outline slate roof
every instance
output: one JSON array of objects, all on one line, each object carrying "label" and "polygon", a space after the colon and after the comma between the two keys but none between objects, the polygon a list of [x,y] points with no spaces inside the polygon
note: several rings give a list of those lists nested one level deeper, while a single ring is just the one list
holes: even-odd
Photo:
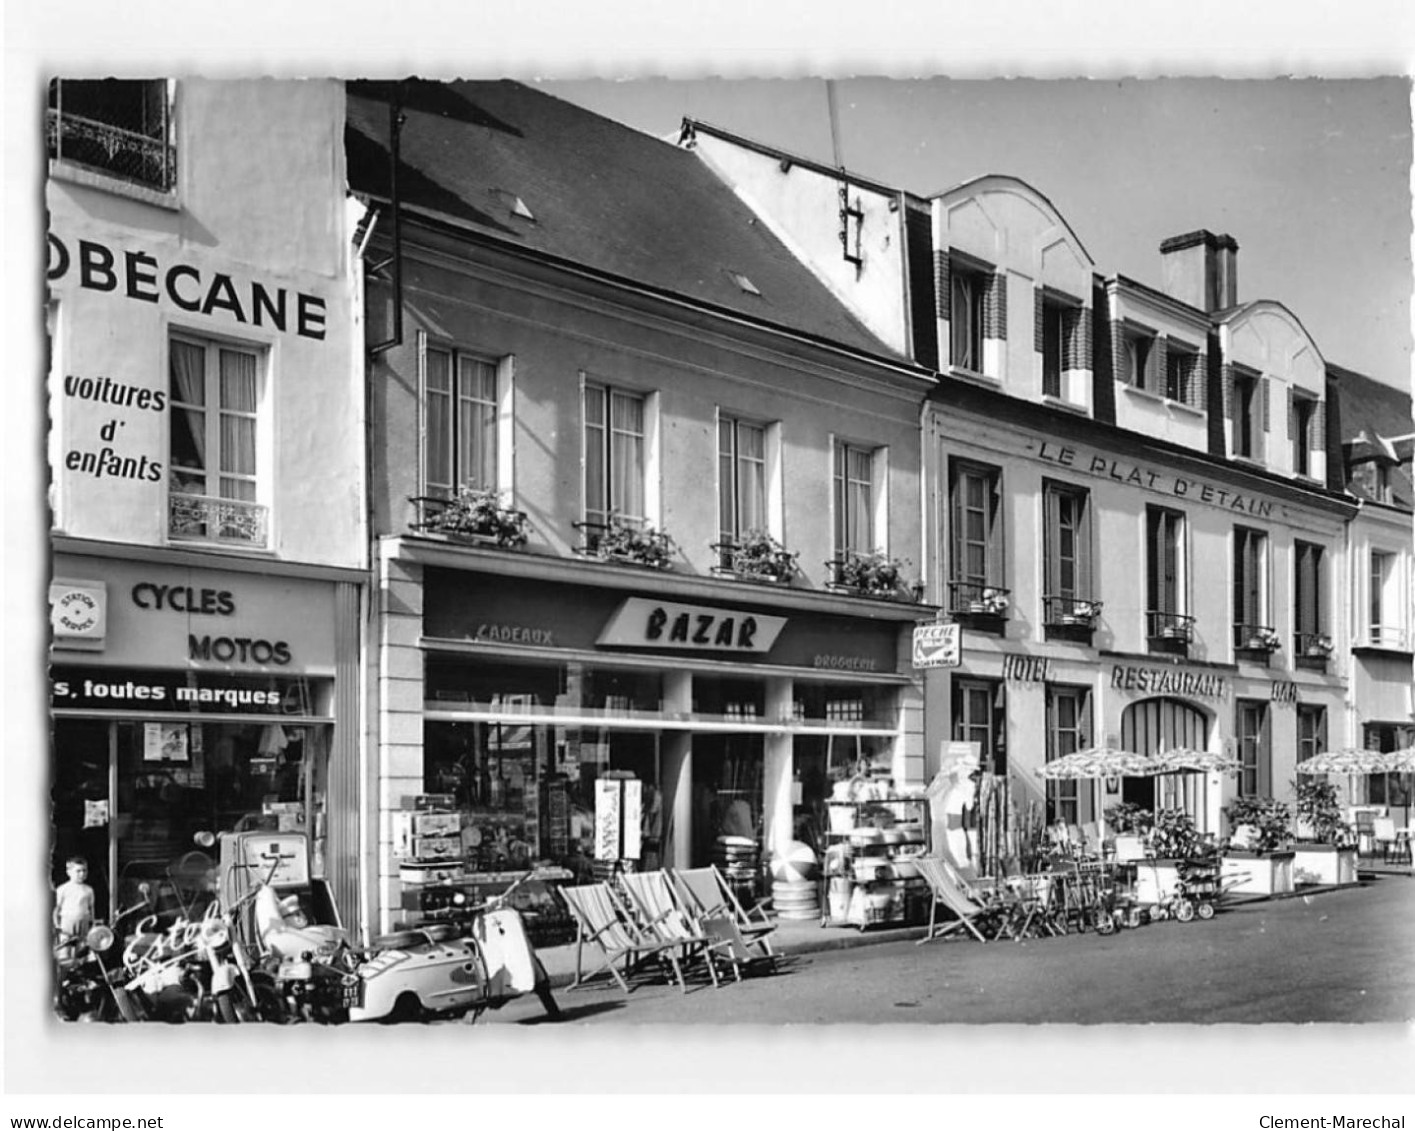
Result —
[{"label": "slate roof", "polygon": [[[903,358],[866,329],[700,160],[690,152],[513,81],[409,82],[405,85],[399,185],[402,202],[509,245],[895,361]],[[389,194],[388,143],[390,82],[349,82],[346,137],[350,189],[386,200]],[[760,295],[743,290],[731,273],[746,276]]]},{"label": "slate roof", "polygon": [[[1412,486],[1412,455],[1415,451],[1415,422],[1412,418],[1412,399],[1409,393],[1356,372],[1332,365],[1327,368],[1335,378],[1340,402],[1340,415],[1343,451],[1348,462],[1374,459],[1388,468],[1393,503],[1409,509],[1415,501],[1415,490]],[[1353,494],[1365,496],[1359,484],[1352,482],[1347,485]],[[1398,466],[1391,464],[1392,453],[1399,462]]]}]

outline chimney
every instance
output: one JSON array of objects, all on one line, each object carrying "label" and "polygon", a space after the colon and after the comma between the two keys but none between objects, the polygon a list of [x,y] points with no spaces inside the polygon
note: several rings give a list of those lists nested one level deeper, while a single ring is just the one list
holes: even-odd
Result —
[{"label": "chimney", "polygon": [[1163,290],[1171,297],[1209,313],[1237,305],[1237,280],[1236,261],[1238,245],[1230,235],[1216,235],[1206,230],[1199,230],[1164,240],[1160,246],[1163,263]]}]

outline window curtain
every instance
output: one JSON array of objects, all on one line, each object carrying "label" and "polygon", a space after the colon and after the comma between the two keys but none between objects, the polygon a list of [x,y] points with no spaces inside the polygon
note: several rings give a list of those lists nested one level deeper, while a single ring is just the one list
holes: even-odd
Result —
[{"label": "window curtain", "polygon": [[429,494],[436,496],[450,496],[458,485],[454,481],[452,465],[452,417],[451,360],[449,352],[428,347],[424,352],[425,438],[425,483]]},{"label": "window curtain", "polygon": [[173,489],[177,492],[204,495],[206,491],[205,347],[174,338],[170,343],[169,358],[169,389],[172,402],[170,447],[170,459]]},{"label": "window curtain", "polygon": [[458,429],[461,440],[458,453],[458,485],[469,485],[481,489],[495,488],[497,484],[497,454],[498,434],[496,372],[495,366],[479,359],[459,358],[459,370]]},{"label": "window curtain", "polygon": [[250,501],[256,498],[256,418],[257,398],[255,357],[250,354],[222,349],[220,353],[219,381],[220,385],[220,497]]},{"label": "window curtain", "polygon": [[645,516],[644,463],[644,405],[640,398],[613,392],[610,399],[611,420],[610,481],[611,505],[628,519],[642,521]]},{"label": "window curtain", "polygon": [[739,423],[736,428],[738,451],[738,490],[737,495],[739,534],[751,530],[765,530],[767,525],[765,479],[765,431],[761,427]]}]

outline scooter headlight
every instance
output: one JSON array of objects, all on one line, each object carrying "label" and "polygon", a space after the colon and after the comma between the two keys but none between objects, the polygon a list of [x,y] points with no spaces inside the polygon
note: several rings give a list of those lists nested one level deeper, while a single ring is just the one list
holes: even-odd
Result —
[{"label": "scooter headlight", "polygon": [[105,925],[96,925],[87,932],[85,941],[87,946],[93,951],[102,952],[111,948],[115,940],[114,932]]}]

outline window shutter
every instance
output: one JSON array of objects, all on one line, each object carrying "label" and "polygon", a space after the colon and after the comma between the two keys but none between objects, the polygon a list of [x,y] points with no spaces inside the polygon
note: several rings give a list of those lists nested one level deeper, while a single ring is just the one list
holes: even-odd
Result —
[{"label": "window shutter", "polygon": [[1002,272],[994,272],[987,277],[986,290],[983,299],[984,304],[983,317],[983,336],[988,339],[1005,340],[1007,336],[1006,327],[1006,278]]},{"label": "window shutter", "polygon": [[1038,353],[1044,352],[1045,319],[1043,290],[1038,286],[1034,291],[1034,351]]},{"label": "window shutter", "polygon": [[1060,499],[1058,491],[1053,488],[1047,488],[1044,494],[1044,542],[1045,568],[1044,597],[1058,595],[1060,591],[1060,573],[1059,558],[1060,536],[1059,526],[1060,514]]},{"label": "window shutter", "polygon": [[1089,492],[1083,492],[1077,495],[1077,505],[1079,512],[1076,537],[1077,569],[1077,585],[1080,596],[1088,600],[1095,600],[1097,595],[1093,584],[1092,561],[1091,509]]},{"label": "window shutter", "polygon": [[1286,439],[1290,441],[1294,439],[1294,431],[1297,419],[1297,397],[1295,391],[1289,387],[1287,399],[1287,414]]},{"label": "window shutter", "polygon": [[1266,376],[1259,379],[1260,399],[1260,410],[1261,417],[1256,430],[1262,432],[1270,431],[1270,379]]},{"label": "window shutter", "polygon": [[947,575],[950,580],[959,580],[962,575],[962,501],[964,492],[963,477],[956,468],[950,468],[950,500],[949,561]]},{"label": "window shutter", "polygon": [[952,290],[951,285],[951,260],[948,251],[938,250],[934,256],[935,282],[935,305],[937,319],[947,322],[951,319]]},{"label": "window shutter", "polygon": [[1200,353],[1194,358],[1194,362],[1191,368],[1190,385],[1188,394],[1187,403],[1201,411],[1207,411],[1208,397],[1207,368],[1207,353]]},{"label": "window shutter", "polygon": [[1258,708],[1259,722],[1257,769],[1257,791],[1260,796],[1270,797],[1272,788],[1271,741],[1269,711],[1264,707]]},{"label": "window shutter", "polygon": [[1325,401],[1318,401],[1312,414],[1308,426],[1309,430],[1306,440],[1306,444],[1311,450],[1319,452],[1325,450],[1326,418],[1326,408]]},{"label": "window shutter", "polygon": [[1147,367],[1148,371],[1148,378],[1141,387],[1153,391],[1164,392],[1167,387],[1168,361],[1168,338],[1164,335],[1157,335],[1153,340]]},{"label": "window shutter", "polygon": [[987,538],[988,556],[986,575],[989,584],[1000,586],[1004,584],[1003,555],[1003,526],[1001,480],[1001,473],[995,473],[988,477],[989,499],[989,525]]},{"label": "window shutter", "polygon": [[1231,364],[1222,365],[1221,376],[1223,404],[1223,416],[1232,423],[1234,412],[1234,376]]}]

